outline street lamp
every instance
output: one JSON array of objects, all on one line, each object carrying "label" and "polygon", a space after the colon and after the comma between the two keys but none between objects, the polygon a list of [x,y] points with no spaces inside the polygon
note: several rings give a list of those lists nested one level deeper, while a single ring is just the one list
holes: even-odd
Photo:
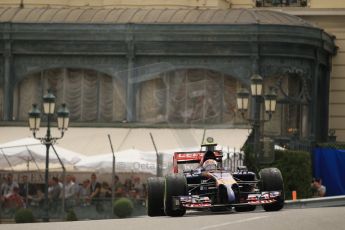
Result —
[{"label": "street lamp", "polygon": [[42,144],[46,145],[46,152],[45,183],[45,201],[44,214],[43,221],[48,222],[49,220],[49,208],[48,191],[49,169],[49,152],[50,146],[54,144],[56,140],[60,139],[64,136],[64,132],[68,129],[69,119],[69,111],[66,106],[66,104],[62,104],[61,108],[57,111],[57,118],[58,128],[61,133],[61,137],[52,137],[50,127],[51,129],[51,119],[54,113],[55,109],[55,97],[48,89],[48,94],[43,97],[43,106],[44,112],[47,117],[47,131],[45,137],[36,137],[36,132],[39,130],[41,121],[40,115],[40,111],[37,106],[37,104],[33,104],[32,109],[29,113],[29,127],[33,134],[34,138],[40,140]]},{"label": "street lamp", "polygon": [[[237,107],[243,118],[250,122],[253,128],[254,136],[254,145],[255,163],[255,167],[259,166],[258,165],[258,155],[260,151],[260,127],[262,122],[268,121],[272,118],[272,114],[275,112],[277,95],[273,89],[269,89],[271,91],[263,96],[263,79],[259,74],[254,74],[251,78],[251,86],[250,84],[252,98],[254,102],[254,112],[253,119],[249,119],[244,115],[248,112],[249,97],[249,93],[247,89],[243,88],[237,93]],[[268,119],[261,119],[261,104],[264,99],[265,111],[268,115]]]},{"label": "street lamp", "polygon": [[251,92],[253,96],[261,96],[262,94],[263,83],[263,79],[260,75],[256,74],[254,74],[251,78]]},{"label": "street lamp", "polygon": [[248,109],[249,97],[249,93],[247,89],[243,88],[242,87],[238,93],[237,100],[237,106],[239,111],[241,112],[242,116],[244,116],[244,114]]},{"label": "street lamp", "polygon": [[271,119],[273,113],[274,113],[276,109],[277,95],[276,93],[272,88],[269,93],[265,94],[264,98],[265,100],[265,110],[268,115],[269,115],[269,119]]}]

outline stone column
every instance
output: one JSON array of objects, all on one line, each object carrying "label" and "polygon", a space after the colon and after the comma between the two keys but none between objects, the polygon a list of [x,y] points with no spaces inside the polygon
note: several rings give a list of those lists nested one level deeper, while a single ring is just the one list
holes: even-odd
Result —
[{"label": "stone column", "polygon": [[4,103],[3,116],[4,120],[7,121],[12,120],[13,92],[12,79],[11,81],[12,71],[12,50],[11,52],[12,47],[11,42],[12,44],[10,33],[11,25],[6,23],[4,35],[3,40],[4,38],[4,46],[3,61],[4,59],[3,67],[4,71],[2,72],[4,73],[3,78],[3,89],[4,95],[3,99]]},{"label": "stone column", "polygon": [[133,35],[129,34],[131,35],[128,35],[126,40],[127,44],[127,57],[128,63],[127,68],[128,66],[127,75],[127,79],[126,84],[127,82],[126,99],[126,118],[128,122],[131,122],[136,121],[136,114],[135,95],[136,93],[134,75],[135,75],[134,66],[135,68],[134,59],[135,59],[134,48]]},{"label": "stone column", "polygon": [[318,94],[319,74],[319,49],[316,49],[315,52],[314,68],[312,76],[312,92],[311,109],[311,113],[309,113],[311,123],[310,132],[310,141],[314,142],[317,141],[318,131],[317,129],[318,125],[319,116],[318,111]]}]

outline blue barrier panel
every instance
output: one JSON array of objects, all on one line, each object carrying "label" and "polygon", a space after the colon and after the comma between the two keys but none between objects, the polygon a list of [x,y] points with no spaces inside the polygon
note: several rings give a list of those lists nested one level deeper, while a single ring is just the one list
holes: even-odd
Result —
[{"label": "blue barrier panel", "polygon": [[313,152],[313,156],[314,178],[322,178],[322,183],[326,188],[326,195],[328,196],[345,195],[345,150],[340,150],[329,148],[315,148]]}]

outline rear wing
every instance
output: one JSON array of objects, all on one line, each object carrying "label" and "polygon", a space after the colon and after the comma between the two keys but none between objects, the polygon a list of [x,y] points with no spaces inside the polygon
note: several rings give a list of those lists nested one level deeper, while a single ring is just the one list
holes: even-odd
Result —
[{"label": "rear wing", "polygon": [[[207,152],[203,151],[200,151],[198,152],[175,152],[173,158],[173,165],[174,173],[178,173],[178,164],[183,164],[200,163],[203,158],[205,153]],[[222,160],[223,155],[221,150],[215,150],[214,153],[217,162],[221,162]]]}]

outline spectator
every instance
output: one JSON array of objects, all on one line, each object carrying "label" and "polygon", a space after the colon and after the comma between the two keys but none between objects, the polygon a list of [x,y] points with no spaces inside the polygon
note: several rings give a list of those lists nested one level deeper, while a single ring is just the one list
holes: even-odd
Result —
[{"label": "spectator", "polygon": [[61,191],[62,190],[59,184],[59,181],[57,177],[53,177],[50,183],[51,185],[49,191],[49,198],[51,203],[53,207],[56,206],[59,201],[60,197]]},{"label": "spectator", "polygon": [[67,175],[66,179],[65,190],[65,198],[66,210],[70,210],[69,209],[74,207],[76,203],[76,195],[75,184],[73,180],[73,176],[71,175]]},{"label": "spectator", "polygon": [[132,194],[133,198],[138,199],[140,199],[140,192],[142,188],[141,185],[140,181],[140,177],[134,177],[133,180],[132,188],[133,196]]},{"label": "spectator", "polygon": [[133,184],[131,179],[126,179],[124,185],[124,189],[126,194],[128,194],[132,191],[133,187]]},{"label": "spectator", "polygon": [[115,194],[115,198],[118,198],[123,196],[124,194],[124,186],[119,179],[120,178],[116,175],[114,179],[115,179],[114,182]]},{"label": "spectator", "polygon": [[44,198],[44,194],[41,189],[37,184],[33,190],[33,191],[32,195],[29,195],[28,198],[31,202],[30,201],[30,205],[35,206],[42,206],[43,204]]},{"label": "spectator", "polygon": [[95,173],[94,172],[91,176],[90,191],[89,199],[91,202],[92,204],[92,202],[97,200],[100,196],[101,185],[98,181],[97,183],[97,178]]},{"label": "spectator", "polygon": [[9,173],[6,178],[5,182],[1,185],[1,191],[0,195],[4,196],[5,197],[9,196],[12,192],[14,187],[20,188],[19,187],[19,186],[17,182],[13,181],[13,175],[10,173]]},{"label": "spectator", "polygon": [[79,185],[76,180],[76,177],[73,175],[71,175],[71,179],[74,184],[73,188],[75,195],[76,200],[79,199],[80,186]]},{"label": "spectator", "polygon": [[135,184],[133,182],[134,179],[135,181],[135,178],[132,179],[126,179],[125,182],[125,186],[124,184],[126,195],[126,196],[130,198],[135,199],[137,198],[138,192],[136,189]]},{"label": "spectator", "polygon": [[66,179],[65,190],[65,197],[66,201],[68,199],[74,198],[75,194],[75,186],[74,186],[75,184],[71,175],[67,175]]},{"label": "spectator", "polygon": [[64,181],[63,180],[58,178],[58,184],[60,187],[62,191],[64,184],[63,186]]},{"label": "spectator", "polygon": [[101,184],[98,181],[97,183],[97,178],[95,173],[94,172],[91,176],[90,191],[90,196],[89,194],[88,201],[93,205],[95,205],[97,213],[98,212],[103,212],[103,207],[100,201]]},{"label": "spectator", "polygon": [[107,182],[103,182],[102,185],[100,193],[100,197],[105,198],[111,198],[112,194],[112,192],[110,188],[108,183]]},{"label": "spectator", "polygon": [[146,184],[142,184],[141,199],[146,199],[147,195],[147,188]]},{"label": "spectator", "polygon": [[90,192],[90,179],[89,181],[88,179],[83,181],[82,186],[80,186],[79,193],[79,198],[82,206],[86,206],[89,205],[88,200],[88,199]]},{"label": "spectator", "polygon": [[140,190],[141,186],[140,181],[140,177],[134,177],[133,180],[133,188],[137,190]]},{"label": "spectator", "polygon": [[322,180],[320,178],[316,178],[315,180],[314,178],[311,184],[311,187],[313,195],[313,197],[324,197],[326,194],[326,187],[322,185]]},{"label": "spectator", "polygon": [[34,194],[34,190],[33,186],[29,183],[27,174],[22,177],[23,182],[19,184],[19,195],[23,197],[25,201],[26,205],[28,205],[28,200],[29,196],[33,195]]},{"label": "spectator", "polygon": [[12,210],[16,210],[20,208],[24,208],[25,207],[25,203],[23,197],[19,195],[19,187],[17,187],[15,186],[5,199],[5,208],[8,208]]}]

